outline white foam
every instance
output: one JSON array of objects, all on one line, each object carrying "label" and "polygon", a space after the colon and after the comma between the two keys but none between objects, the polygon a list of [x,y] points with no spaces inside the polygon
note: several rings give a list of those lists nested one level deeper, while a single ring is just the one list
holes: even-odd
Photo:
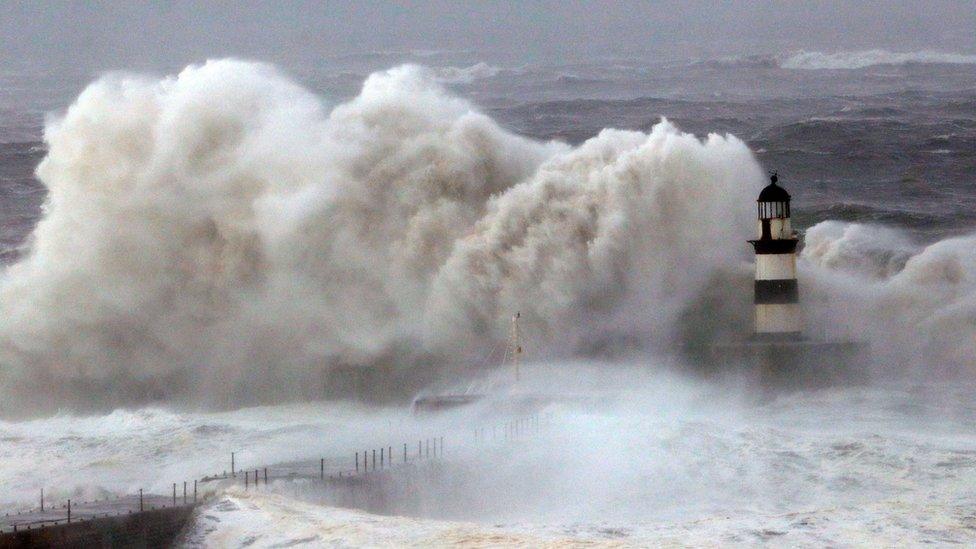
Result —
[{"label": "white foam", "polygon": [[896,372],[928,379],[939,379],[969,371],[976,355],[976,341],[973,337],[972,319],[976,314],[976,235],[951,238],[921,248],[913,246],[901,230],[829,221],[808,229],[801,267],[809,293],[807,301],[809,313],[820,318],[818,322],[825,331],[845,325],[848,337],[871,342],[880,374],[884,377]]},{"label": "white foam", "polygon": [[470,84],[477,80],[489,78],[496,76],[503,70],[501,68],[482,62],[464,67],[458,67],[450,66],[433,69],[436,79],[441,82],[451,84]]},{"label": "white foam", "polygon": [[728,384],[708,385],[660,373],[660,368],[552,363],[559,377],[525,364],[527,390],[579,391],[598,398],[596,405],[553,404],[545,410],[545,429],[512,445],[475,442],[472,427],[505,419],[490,414],[490,405],[418,419],[400,410],[325,404],[262,407],[217,414],[183,413],[150,408],[92,417],[63,416],[20,423],[0,422],[0,459],[6,465],[0,481],[0,505],[33,504],[43,485],[49,502],[133,492],[140,487],[165,495],[173,482],[229,467],[229,451],[237,450],[238,467],[256,467],[296,458],[322,456],[351,468],[352,452],[434,432],[445,434],[446,455],[436,475],[403,490],[393,484],[381,499],[394,515],[411,509],[412,518],[385,517],[359,511],[344,511],[299,500],[321,493],[321,485],[313,482],[296,491],[290,483],[262,485],[260,494],[233,491],[197,515],[192,538],[205,545],[240,544],[250,539],[259,546],[288,542],[393,545],[496,539],[500,544],[625,543],[747,544],[777,540],[787,544],[858,544],[881,536],[911,544],[973,541],[969,510],[976,504],[970,487],[976,480],[976,440],[972,433],[975,388],[964,383],[848,388],[793,394],[756,404]]},{"label": "white foam", "polygon": [[[549,431],[487,456],[455,449],[436,477],[424,476],[423,485],[389,489],[382,498],[393,517],[299,501],[304,498],[316,499],[316,488],[294,492],[285,484],[259,494],[235,492],[207,508],[195,525],[194,540],[203,545],[239,544],[248,539],[261,546],[305,540],[311,544],[388,545],[447,545],[452,544],[645,546],[674,543],[692,545],[749,545],[765,542],[793,545],[971,543],[976,537],[968,526],[969,507],[976,502],[967,487],[976,477],[976,441],[970,431],[972,386],[929,385],[909,388],[846,389],[786,396],[760,406],[745,406],[730,398],[675,379],[657,376],[658,386],[646,385],[653,377],[635,382],[630,395],[605,408],[580,409],[568,404],[549,408]],[[397,516],[398,496],[417,516]]]},{"label": "white foam", "polygon": [[780,66],[786,69],[817,70],[828,69],[834,70],[857,69],[878,65],[897,65],[909,63],[954,64],[976,64],[976,55],[953,53],[948,53],[926,50],[911,52],[893,52],[881,49],[850,51],[830,53],[815,51],[801,51],[792,54],[781,61]]},{"label": "white foam", "polygon": [[[14,394],[47,394],[60,402],[70,397],[72,382],[86,399],[92,384],[137,400],[172,392],[169,376],[184,376],[195,398],[210,402],[237,402],[241,395],[292,396],[310,386],[320,370],[338,364],[368,365],[418,351],[477,356],[506,335],[509,315],[520,309],[539,346],[564,352],[587,340],[595,329],[625,318],[657,345],[671,343],[683,305],[704,285],[712,272],[749,256],[740,239],[750,226],[751,208],[739,197],[756,193],[763,178],[749,148],[736,137],[712,135],[699,139],[662,120],[649,133],[607,130],[578,147],[527,140],[504,130],[468,102],[446,93],[429,70],[409,65],[370,75],[357,98],[328,110],[320,100],[267,65],[219,59],[163,79],[115,74],[92,83],[62,117],[50,121],[44,136],[50,150],[36,171],[49,193],[44,215],[31,236],[30,252],[0,280],[0,359],[10,377],[25,384]],[[18,407],[43,402],[31,396]],[[426,355],[431,368],[444,362]]]},{"label": "white foam", "polygon": [[444,430],[437,422],[420,425],[405,410],[367,409],[353,404],[311,404],[250,408],[233,412],[213,413],[176,412],[160,408],[114,411],[108,414],[88,416],[60,415],[49,418],[18,422],[0,422],[0,458],[6,474],[0,480],[0,510],[36,505],[40,488],[44,488],[49,502],[72,498],[78,501],[111,495],[132,495],[142,488],[148,493],[167,494],[172,484],[230,471],[230,452],[236,452],[236,465],[239,469],[271,465],[298,459],[329,458],[329,465],[352,469],[354,452],[388,442],[392,444],[415,440],[433,429]]}]

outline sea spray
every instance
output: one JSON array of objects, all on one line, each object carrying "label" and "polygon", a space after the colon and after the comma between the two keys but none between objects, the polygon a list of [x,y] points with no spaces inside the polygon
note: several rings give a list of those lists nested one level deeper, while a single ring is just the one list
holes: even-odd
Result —
[{"label": "sea spray", "polygon": [[909,238],[897,229],[829,221],[813,226],[807,232],[801,265],[816,294],[808,303],[809,314],[815,317],[818,329],[835,336],[871,342],[875,358],[875,375],[885,380],[899,374],[919,379],[948,379],[960,374],[968,377],[976,364],[976,259],[975,236],[949,238],[924,247],[912,244]]},{"label": "sea spray", "polygon": [[[664,119],[647,132],[605,130],[578,146],[525,139],[505,130],[470,103],[443,90],[434,71],[407,65],[368,76],[359,95],[333,107],[267,65],[219,59],[161,79],[117,73],[93,82],[62,116],[50,119],[44,136],[49,150],[36,173],[48,192],[45,210],[20,261],[9,267],[0,283],[0,374],[3,416],[71,407],[107,407],[163,400],[222,405],[320,396],[330,369],[383,366],[384,371],[407,368],[416,384],[391,383],[390,396],[409,399],[411,388],[458,364],[479,364],[504,337],[511,313],[521,311],[535,358],[564,358],[625,340],[651,353],[669,353],[682,346],[707,346],[715,335],[749,325],[750,251],[744,241],[754,234],[753,198],[764,180],[749,147],[733,136],[692,137]],[[828,222],[809,229],[799,269],[810,335],[874,341],[879,372],[925,365],[927,371],[969,370],[973,363],[974,265],[969,236],[920,247],[894,229]]]},{"label": "sea spray", "polygon": [[454,362],[478,355],[503,336],[508,316],[521,309],[535,331],[538,352],[570,353],[596,329],[615,324],[663,345],[674,335],[676,314],[712,272],[748,256],[738,245],[749,228],[749,197],[761,183],[761,172],[747,147],[738,138],[713,135],[701,141],[663,120],[649,134],[607,130],[577,148],[556,142],[540,143],[508,133],[469,103],[445,92],[429,70],[408,65],[369,76],[358,96],[331,109],[268,65],[220,59],[160,80],[130,75],[108,75],[89,86],[62,117],[50,120],[44,136],[50,150],[36,172],[50,194],[25,258],[8,269],[0,289],[0,349],[8,384],[22,394],[55,396],[61,406],[92,399],[112,403],[181,398],[217,404],[314,395],[314,373],[338,364],[410,363],[409,354],[432,350]]}]

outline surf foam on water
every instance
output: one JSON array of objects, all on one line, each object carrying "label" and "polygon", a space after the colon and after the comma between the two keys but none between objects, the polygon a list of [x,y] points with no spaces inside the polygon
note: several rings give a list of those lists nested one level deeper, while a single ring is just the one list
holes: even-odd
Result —
[{"label": "surf foam on water", "polygon": [[579,523],[559,525],[521,524],[486,524],[370,514],[365,512],[317,505],[275,494],[244,494],[237,490],[200,510],[193,528],[182,541],[185,547],[239,546],[273,547],[326,545],[384,547],[643,547],[661,545],[680,547],[727,546],[753,546],[764,543],[788,546],[819,547],[825,544],[854,545],[900,545],[973,543],[972,522],[963,503],[914,503],[894,501],[850,507],[809,510],[772,515],[753,514],[734,517],[720,515],[698,520],[668,524],[635,524]]},{"label": "surf foam on water", "polygon": [[392,516],[379,516],[360,511],[319,506],[273,494],[246,494],[238,490],[209,505],[199,512],[196,525],[183,541],[185,547],[280,546],[318,546],[327,545],[369,547],[419,547],[470,546],[543,547],[570,546],[583,540],[568,537],[553,537],[526,532],[520,532],[476,524]]},{"label": "surf foam on water", "polygon": [[[786,397],[761,405],[744,405],[674,379],[660,379],[661,391],[640,390],[602,410],[559,406],[549,408],[550,425],[544,433],[523,440],[501,453],[481,454],[454,447],[435,478],[426,477],[422,484],[389,488],[382,514],[317,505],[315,495],[293,495],[289,484],[274,485],[257,494],[233,491],[201,510],[189,539],[191,544],[258,544],[444,545],[645,546],[649,544],[708,545],[751,545],[765,541],[787,545],[972,543],[976,539],[971,482],[976,479],[976,439],[968,426],[973,419],[973,387],[928,386],[843,389]],[[406,519],[401,511],[421,500],[423,510]]]},{"label": "surf foam on water", "polygon": [[[435,543],[564,544],[588,543],[644,545],[651,543],[749,544],[766,541],[806,545],[862,543],[884,540],[918,543],[976,542],[971,485],[976,480],[975,387],[963,383],[835,389],[756,402],[732,385],[694,382],[637,365],[625,373],[602,365],[550,364],[577,385],[559,382],[562,391],[610,387],[593,405],[553,404],[545,408],[546,428],[513,444],[475,442],[471,427],[497,420],[485,406],[420,419],[402,411],[329,403],[264,407],[219,413],[179,413],[152,408],[85,418],[66,415],[42,420],[0,424],[0,459],[11,466],[0,480],[5,505],[31,505],[43,485],[50,501],[134,492],[139,487],[166,494],[172,481],[226,468],[230,450],[238,450],[238,466],[250,467],[321,455],[350,469],[352,452],[434,432],[444,433],[447,452],[434,476],[412,485],[389,484],[381,508],[363,511],[334,509],[316,482],[298,490],[285,481],[262,487],[260,494],[233,490],[209,504],[196,517],[188,543],[213,544],[337,543],[390,545]],[[550,375],[532,376],[542,365],[527,364],[525,382],[533,392],[553,383]]]},{"label": "surf foam on water", "polygon": [[976,64],[976,55],[940,52],[927,50],[908,52],[893,52],[882,49],[865,50],[828,53],[817,51],[802,51],[794,53],[781,61],[780,66],[785,69],[818,70],[847,70],[860,69],[877,65],[901,65],[909,63],[948,64]]},{"label": "surf foam on water", "polygon": [[232,412],[216,413],[175,411],[161,408],[120,409],[104,415],[77,416],[66,413],[43,419],[15,422],[0,421],[0,457],[5,473],[0,480],[0,508],[7,510],[35,507],[42,487],[49,501],[82,500],[137,493],[141,487],[148,493],[168,494],[172,484],[230,471],[230,452],[236,452],[237,468],[264,466],[297,460],[316,460],[320,457],[329,457],[329,464],[351,469],[353,452],[378,443],[411,440],[445,429],[436,421],[420,424],[404,409],[368,408],[348,403],[314,403],[283,406],[247,408]]}]

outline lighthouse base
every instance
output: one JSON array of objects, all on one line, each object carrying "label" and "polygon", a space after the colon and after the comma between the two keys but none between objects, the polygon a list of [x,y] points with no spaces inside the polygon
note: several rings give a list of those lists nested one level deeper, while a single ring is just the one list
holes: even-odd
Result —
[{"label": "lighthouse base", "polygon": [[709,356],[713,371],[721,375],[734,375],[756,383],[764,389],[792,389],[815,388],[866,382],[868,378],[869,350],[865,343],[846,341],[819,341],[799,339],[768,339],[757,338],[746,341],[712,345]]}]

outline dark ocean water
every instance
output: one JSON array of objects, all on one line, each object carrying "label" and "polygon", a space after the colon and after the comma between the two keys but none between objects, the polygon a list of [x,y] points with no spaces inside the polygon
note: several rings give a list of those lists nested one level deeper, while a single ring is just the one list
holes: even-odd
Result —
[{"label": "dark ocean water", "polygon": [[[864,52],[799,63],[788,55],[655,63],[632,59],[604,59],[562,64],[522,64],[504,59],[485,60],[477,52],[393,52],[325,59],[316,66],[283,68],[331,104],[353,96],[368,73],[405,62],[429,65],[455,93],[470,99],[508,129],[529,137],[580,143],[607,127],[647,130],[664,116],[701,137],[713,132],[734,134],[747,142],[765,168],[778,170],[794,197],[796,222],[801,229],[825,219],[873,222],[906,228],[922,243],[976,228],[976,58],[965,57],[947,62],[880,55],[865,61]],[[97,73],[66,70],[40,71],[21,65],[0,70],[0,258],[10,262],[38,218],[45,191],[32,172],[44,154],[42,134],[45,115],[61,112]],[[180,67],[132,68],[144,72],[167,75]]]}]

